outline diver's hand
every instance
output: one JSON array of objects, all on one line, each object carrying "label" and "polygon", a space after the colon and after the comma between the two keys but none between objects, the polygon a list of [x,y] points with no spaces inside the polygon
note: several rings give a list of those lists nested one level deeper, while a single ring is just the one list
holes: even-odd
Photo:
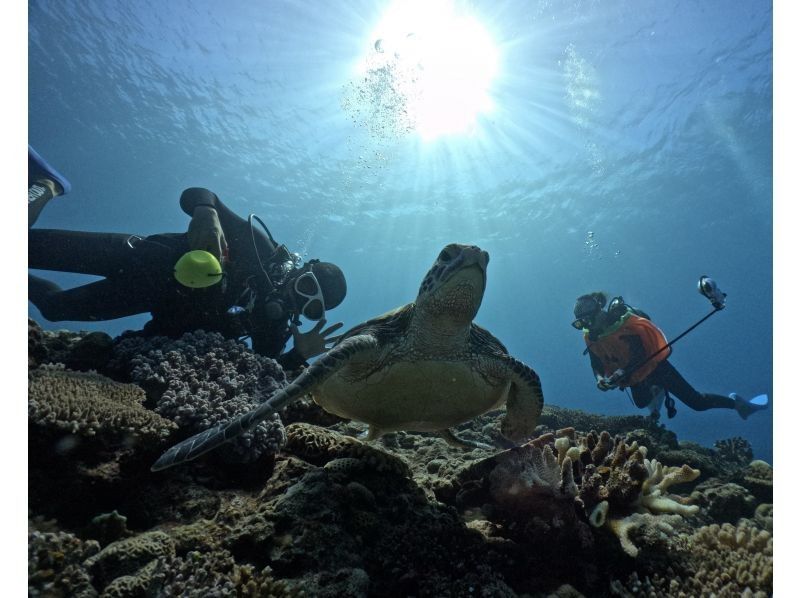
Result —
[{"label": "diver's hand", "polygon": [[228,247],[216,210],[209,206],[198,206],[194,210],[188,229],[188,242],[191,250],[204,250],[212,254],[220,261],[227,255]]},{"label": "diver's hand", "polygon": [[604,392],[610,390],[614,386],[609,384],[608,379],[604,377],[598,377],[597,382],[597,388]]},{"label": "diver's hand", "polygon": [[597,387],[602,391],[606,391],[618,387],[621,380],[625,373],[623,369],[618,369],[610,376],[606,377],[598,376],[597,379]]},{"label": "diver's hand", "polygon": [[301,333],[295,324],[291,322],[290,326],[293,337],[294,347],[305,360],[318,355],[326,351],[329,347],[325,346],[339,340],[340,336],[330,337],[331,334],[342,327],[343,323],[339,322],[323,330],[322,327],[328,322],[324,317],[310,330],[305,333]]}]

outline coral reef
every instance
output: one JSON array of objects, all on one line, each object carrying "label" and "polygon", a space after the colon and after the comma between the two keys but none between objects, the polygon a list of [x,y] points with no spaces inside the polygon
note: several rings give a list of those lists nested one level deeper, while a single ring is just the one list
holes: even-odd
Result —
[{"label": "coral reef", "polygon": [[646,458],[646,449],[635,442],[629,446],[621,437],[613,439],[607,431],[578,436],[574,428],[565,428],[539,437],[523,445],[470,465],[458,474],[453,488],[439,488],[439,499],[454,501],[461,509],[489,501],[498,511],[488,510],[489,517],[507,525],[509,519],[519,521],[524,528],[530,528],[530,517],[557,519],[561,528],[570,527],[576,536],[586,535],[572,513],[577,508],[594,528],[606,527],[618,537],[625,552],[635,557],[639,551],[631,539],[631,531],[648,525],[663,534],[673,527],[654,516],[661,514],[695,515],[700,507],[687,504],[687,499],[670,495],[670,486],[695,480],[701,472],[685,465],[681,467],[666,467],[657,461]]},{"label": "coral reef", "polygon": [[[229,421],[251,410],[286,384],[285,373],[274,360],[255,354],[243,343],[233,340],[227,340],[219,334],[197,331],[184,335],[176,340],[163,337],[144,338],[132,337],[119,340],[115,346],[115,358],[109,366],[124,373],[155,397],[155,411],[178,425],[184,437]],[[256,460],[264,454],[277,452],[285,442],[284,429],[279,417],[275,415],[241,436],[218,452],[217,456],[231,461],[248,463]]]},{"label": "coral reef", "polygon": [[732,477],[732,481],[741,485],[754,495],[759,503],[773,503],[773,468],[767,463],[760,460],[754,460],[745,467],[737,472]]},{"label": "coral reef", "polygon": [[54,364],[59,363],[64,364],[66,368],[79,371],[100,370],[111,360],[113,349],[113,340],[108,334],[101,332],[74,332],[65,330],[55,331],[45,331],[32,319],[28,318],[28,358],[29,369],[48,363]]},{"label": "coral reef", "polygon": [[176,426],[171,422],[143,407],[145,396],[144,391],[136,385],[119,383],[98,374],[73,372],[58,366],[46,365],[28,372],[28,407],[29,419],[34,425],[57,430],[82,437],[97,437],[109,444],[124,442],[129,445],[140,443],[150,444],[157,443],[167,437]]},{"label": "coral reef", "polygon": [[748,441],[740,437],[734,437],[726,439],[718,440],[714,443],[714,447],[719,455],[724,459],[730,463],[738,465],[746,465],[753,460],[753,454],[752,447]]},{"label": "coral reef", "polygon": [[363,466],[380,471],[391,471],[403,476],[410,476],[409,466],[399,457],[351,437],[317,426],[301,423],[294,423],[286,427],[287,441],[286,450],[313,464],[324,465],[334,460],[339,460],[338,467],[347,467],[345,459],[350,459],[349,468]]},{"label": "coral reef", "polygon": [[[721,440],[713,449],[677,440],[673,433],[643,417],[605,417],[546,405],[536,439],[514,448],[499,434],[500,409],[459,425],[458,435],[496,448],[457,449],[435,434],[399,432],[369,443],[356,438],[366,426],[326,415],[310,399],[282,412],[292,424],[269,429],[270,442],[253,435],[251,447],[232,447],[227,460],[210,458],[159,475],[148,471],[154,457],[170,442],[252,406],[286,382],[276,363],[254,355],[242,344],[198,331],[179,340],[131,337],[116,340],[112,359],[100,367],[111,379],[44,364],[67,363],[88,333],[47,333],[28,322],[32,406],[29,432],[29,596],[182,596],[194,598],[221,596],[354,596],[654,596],[769,596],[772,592],[772,468],[764,462],[746,460],[748,445],[735,439]],[[82,412],[62,409],[51,391],[60,384],[80,385]]]},{"label": "coral reef", "polygon": [[28,528],[28,595],[32,597],[50,597],[57,596],[85,598],[95,597],[99,594],[92,585],[89,574],[83,565],[84,561],[97,553],[100,549],[96,540],[83,541],[71,533],[43,531]]},{"label": "coral reef", "polygon": [[734,523],[743,517],[752,517],[757,505],[755,497],[743,487],[733,483],[722,483],[718,480],[712,479],[697,485],[691,496],[692,502],[703,508],[703,512],[712,522],[721,523],[729,522]]}]

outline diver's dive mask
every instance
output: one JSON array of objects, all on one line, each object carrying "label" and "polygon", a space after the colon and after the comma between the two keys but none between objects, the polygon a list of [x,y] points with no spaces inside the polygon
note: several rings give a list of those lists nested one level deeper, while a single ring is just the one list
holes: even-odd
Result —
[{"label": "diver's dive mask", "polygon": [[294,280],[293,287],[295,294],[304,299],[303,305],[297,311],[310,320],[321,320],[325,315],[324,299],[319,281],[310,269],[303,273]]},{"label": "diver's dive mask", "polygon": [[588,329],[592,324],[596,318],[596,313],[577,318],[571,323],[572,327],[578,330]]}]

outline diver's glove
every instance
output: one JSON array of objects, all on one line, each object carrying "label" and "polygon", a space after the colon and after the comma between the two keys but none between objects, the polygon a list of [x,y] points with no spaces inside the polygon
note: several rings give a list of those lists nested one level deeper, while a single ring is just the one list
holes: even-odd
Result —
[{"label": "diver's glove", "polygon": [[295,323],[290,324],[291,331],[293,336],[294,347],[306,361],[307,360],[324,352],[330,348],[329,345],[339,340],[340,336],[330,337],[331,334],[342,327],[343,323],[339,322],[323,330],[322,327],[328,322],[324,317],[310,330],[305,333],[301,333]]},{"label": "diver's glove", "polygon": [[195,208],[188,229],[188,238],[190,249],[207,251],[221,261],[227,256],[228,248],[227,243],[216,210],[210,206],[201,205]]}]

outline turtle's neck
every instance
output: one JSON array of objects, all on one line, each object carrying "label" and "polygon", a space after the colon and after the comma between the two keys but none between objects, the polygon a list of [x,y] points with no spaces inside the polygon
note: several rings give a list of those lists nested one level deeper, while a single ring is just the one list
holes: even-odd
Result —
[{"label": "turtle's neck", "polygon": [[409,334],[415,349],[421,353],[434,355],[444,353],[448,353],[466,346],[471,328],[470,323],[456,322],[440,316],[433,316],[417,311],[410,325]]}]

